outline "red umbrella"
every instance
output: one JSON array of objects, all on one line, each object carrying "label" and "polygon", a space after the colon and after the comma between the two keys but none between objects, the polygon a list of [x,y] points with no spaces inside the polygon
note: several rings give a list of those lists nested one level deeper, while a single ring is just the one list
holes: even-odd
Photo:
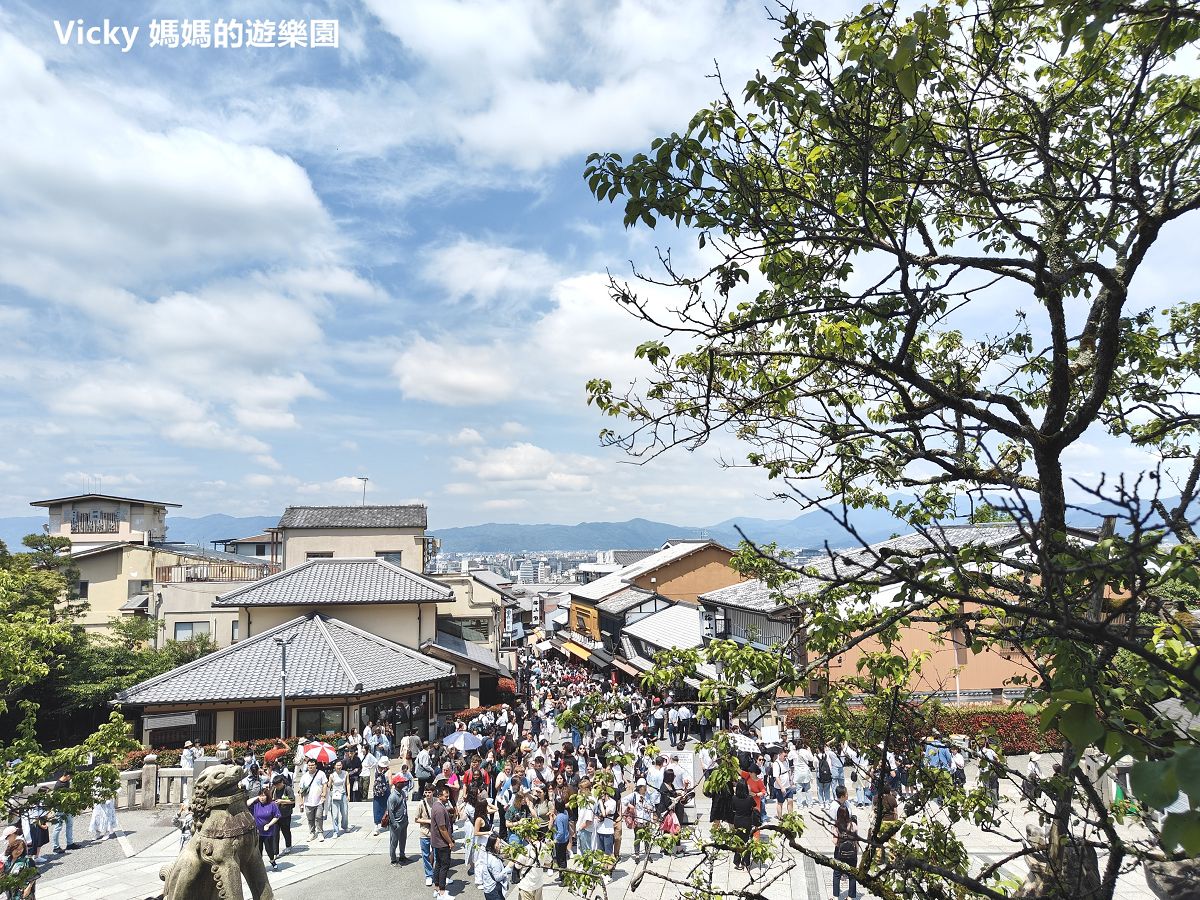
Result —
[{"label": "red umbrella", "polygon": [[327,743],[316,741],[306,744],[303,752],[304,758],[315,760],[319,763],[324,764],[329,763],[336,759],[338,754],[336,748]]}]

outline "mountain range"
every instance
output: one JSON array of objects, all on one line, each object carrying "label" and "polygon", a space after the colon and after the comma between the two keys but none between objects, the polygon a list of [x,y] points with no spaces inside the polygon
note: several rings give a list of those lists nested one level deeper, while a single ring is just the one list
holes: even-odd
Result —
[{"label": "mountain range", "polygon": [[[733,548],[744,537],[761,544],[773,542],[784,548],[797,549],[849,546],[855,543],[829,515],[820,511],[811,511],[791,519],[732,518],[707,526],[686,526],[637,518],[621,522],[585,522],[574,525],[492,523],[430,530],[430,534],[441,539],[443,552],[505,553],[657,548],[670,539],[706,537]],[[251,536],[277,523],[277,517],[260,516],[242,517],[215,514],[194,518],[173,516],[168,518],[168,539],[208,547],[213,540]],[[874,542],[908,530],[907,526],[885,511],[866,509],[853,512],[853,521],[863,541]],[[46,519],[38,516],[0,518],[0,537],[12,550],[20,550],[23,535],[40,532]],[[1097,515],[1110,511],[1101,503],[1073,515],[1074,523],[1094,528],[1099,523]]]}]

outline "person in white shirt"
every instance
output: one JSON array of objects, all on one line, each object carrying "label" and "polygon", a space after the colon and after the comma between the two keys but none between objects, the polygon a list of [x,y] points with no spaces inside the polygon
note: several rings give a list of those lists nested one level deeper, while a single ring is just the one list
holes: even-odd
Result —
[{"label": "person in white shirt", "polygon": [[[316,760],[307,760],[307,771],[297,783],[297,793],[302,799],[309,828],[309,840],[324,841],[323,814],[323,806],[327,793],[327,776],[319,768]],[[318,837],[318,827],[320,827],[320,832]]]},{"label": "person in white shirt", "polygon": [[813,756],[807,748],[794,746],[788,755],[792,768],[793,781],[799,800],[800,806],[807,808],[812,802]]},{"label": "person in white shirt", "polygon": [[373,783],[380,762],[379,758],[369,746],[364,745],[362,749],[361,775],[362,783],[360,790],[360,796],[367,798],[373,797]]},{"label": "person in white shirt", "polygon": [[[576,826],[576,839],[577,853],[583,853],[595,848],[595,816],[593,804],[585,803],[578,808]],[[580,794],[585,792],[592,786],[588,780],[584,778],[579,785]]]},{"label": "person in white shirt", "polygon": [[606,793],[593,805],[593,814],[595,822],[595,833],[596,849],[609,855],[615,855],[614,845],[615,818],[617,811],[617,802]]},{"label": "person in white shirt", "polygon": [[781,750],[770,764],[774,788],[773,798],[776,803],[776,817],[781,818],[786,813],[792,813],[794,809],[794,798],[795,792],[792,786],[792,775],[785,751]]}]

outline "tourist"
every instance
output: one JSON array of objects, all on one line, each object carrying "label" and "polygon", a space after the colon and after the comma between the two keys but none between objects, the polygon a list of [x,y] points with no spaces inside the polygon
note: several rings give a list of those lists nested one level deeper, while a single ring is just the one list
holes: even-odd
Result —
[{"label": "tourist", "polygon": [[303,800],[309,833],[309,841],[318,840],[324,842],[324,817],[323,810],[328,779],[325,773],[320,770],[316,760],[308,759],[306,772],[299,781],[299,795]]},{"label": "tourist", "polygon": [[[73,823],[74,817],[72,813],[60,810],[55,810],[52,815],[52,834],[50,842],[52,850],[58,854],[62,854],[69,850],[79,849],[79,845],[74,842],[73,833]],[[57,781],[53,792],[59,795],[70,791],[72,779],[70,773],[62,773]],[[60,837],[65,839],[60,847]]]},{"label": "tourist", "polygon": [[349,830],[349,776],[342,761],[338,759],[334,764],[333,769],[328,778],[329,810],[336,839]]},{"label": "tourist", "polygon": [[434,858],[433,883],[437,900],[449,900],[447,885],[451,861],[451,850],[454,845],[452,826],[452,814],[448,806],[450,799],[450,791],[446,783],[438,787],[435,800],[430,805],[430,843]]},{"label": "tourist", "polygon": [[432,886],[434,870],[433,857],[431,846],[431,807],[434,797],[432,785],[427,784],[422,787],[422,799],[417,808],[415,820],[419,828],[419,843],[425,878],[425,886]]},{"label": "tourist", "polygon": [[278,855],[285,855],[292,848],[292,817],[295,805],[295,794],[287,773],[277,773],[272,778],[272,792],[273,798],[280,810],[279,832],[284,844]]},{"label": "tourist", "polygon": [[259,767],[257,763],[253,763],[247,768],[247,773],[240,783],[247,796],[252,798],[258,795],[265,782],[261,776]]},{"label": "tourist", "polygon": [[[960,788],[965,788],[966,782],[966,758],[961,746],[955,745],[951,755],[951,776],[954,784]],[[1031,754],[1031,762],[1036,759],[1037,754]]]},{"label": "tourist", "polygon": [[387,762],[381,762],[376,768],[372,791],[372,816],[374,824],[373,837],[381,833],[384,827],[382,823],[387,810],[388,798],[391,792],[391,784],[389,778],[389,766]]},{"label": "tourist", "polygon": [[115,796],[109,795],[105,792],[97,778],[93,791],[93,808],[88,830],[96,840],[106,840],[117,837],[118,827]]},{"label": "tourist", "polygon": [[519,876],[517,900],[542,900],[542,893],[545,877],[545,872],[540,862],[535,848],[523,847],[514,858],[514,870]]},{"label": "tourist", "polygon": [[570,839],[570,830],[569,826],[570,820],[565,803],[560,799],[555,801],[552,835],[554,847],[554,859],[556,868],[560,873],[566,870],[568,858],[568,847]]},{"label": "tourist", "polygon": [[[582,854],[595,848],[595,824],[594,803],[585,803],[577,809],[576,826],[576,852]],[[579,782],[579,793],[587,795],[591,788],[591,781],[585,778]]]},{"label": "tourist", "polygon": [[[835,827],[834,840],[834,859],[852,867],[857,865],[858,851],[857,819],[850,811],[846,787],[840,784],[836,789],[836,810],[834,820]],[[835,868],[833,875],[833,891],[835,900],[841,897],[840,889],[843,873]],[[857,897],[857,887],[854,875],[849,874],[848,897],[852,900]]]},{"label": "tourist", "polygon": [[831,801],[832,786],[834,781],[834,763],[838,756],[823,743],[819,746],[816,756],[817,770],[818,803],[823,807]]},{"label": "tourist", "polygon": [[391,865],[397,865],[407,861],[406,848],[409,817],[408,809],[410,781],[410,777],[403,772],[392,779],[391,790],[388,796],[386,812],[389,832],[389,857]]},{"label": "tourist", "polygon": [[481,875],[478,881],[478,886],[482,889],[485,900],[504,900],[507,891],[512,870],[500,855],[499,838],[494,835],[488,838],[481,861],[477,865]]},{"label": "tourist", "polygon": [[793,783],[796,785],[800,806],[807,809],[813,802],[813,769],[815,765],[815,758],[808,748],[797,742],[788,754],[788,758],[792,768]]},{"label": "tourist", "polygon": [[14,836],[8,839],[4,861],[3,871],[6,878],[24,879],[19,886],[10,888],[8,892],[8,900],[32,900],[35,896],[35,884],[38,874],[36,866],[28,851],[28,845],[23,838]]},{"label": "tourist", "polygon": [[250,811],[255,821],[260,847],[260,856],[265,852],[273,869],[277,869],[277,861],[279,837],[278,826],[282,818],[282,811],[273,798],[271,788],[263,784],[259,790],[257,797],[250,802]]},{"label": "tourist", "polygon": [[189,803],[185,801],[180,806],[175,816],[172,821],[173,826],[178,829],[180,834],[180,850],[181,852],[193,833],[194,823],[194,817],[191,811]]},{"label": "tourist", "polygon": [[595,833],[596,849],[615,858],[615,819],[617,812],[617,804],[606,787],[601,787],[600,795],[593,807],[593,814],[595,822]]},{"label": "tourist", "polygon": [[191,784],[194,778],[195,765],[201,754],[192,741],[186,740],[180,756],[180,767],[184,772],[181,788],[182,797],[185,801],[190,796]]},{"label": "tourist", "polygon": [[791,814],[794,810],[794,802],[795,790],[792,784],[792,774],[786,751],[782,749],[778,753],[775,760],[771,762],[771,768],[773,788],[773,798],[776,804],[776,816],[780,818],[786,813]]},{"label": "tourist", "polygon": [[758,813],[757,807],[745,780],[740,780],[735,784],[732,805],[732,823],[738,837],[743,843],[743,849],[734,856],[734,864],[736,869],[748,869],[751,860],[750,847],[753,830],[757,823]]}]

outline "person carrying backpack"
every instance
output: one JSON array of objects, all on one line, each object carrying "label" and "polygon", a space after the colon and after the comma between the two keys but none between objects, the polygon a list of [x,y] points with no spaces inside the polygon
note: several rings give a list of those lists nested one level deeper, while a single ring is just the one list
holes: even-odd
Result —
[{"label": "person carrying backpack", "polygon": [[[845,785],[839,785],[836,792],[837,804],[835,815],[834,859],[851,867],[857,866],[859,853],[858,844],[857,819],[851,812]],[[836,899],[841,897],[840,889],[843,873],[835,869],[833,875],[833,892]],[[853,874],[849,875],[848,896],[851,900],[857,900],[857,884]]]},{"label": "person carrying backpack", "polygon": [[831,786],[833,781],[832,766],[829,758],[832,751],[822,743],[817,756],[817,773],[818,799],[821,804],[827,804],[831,799]]}]

